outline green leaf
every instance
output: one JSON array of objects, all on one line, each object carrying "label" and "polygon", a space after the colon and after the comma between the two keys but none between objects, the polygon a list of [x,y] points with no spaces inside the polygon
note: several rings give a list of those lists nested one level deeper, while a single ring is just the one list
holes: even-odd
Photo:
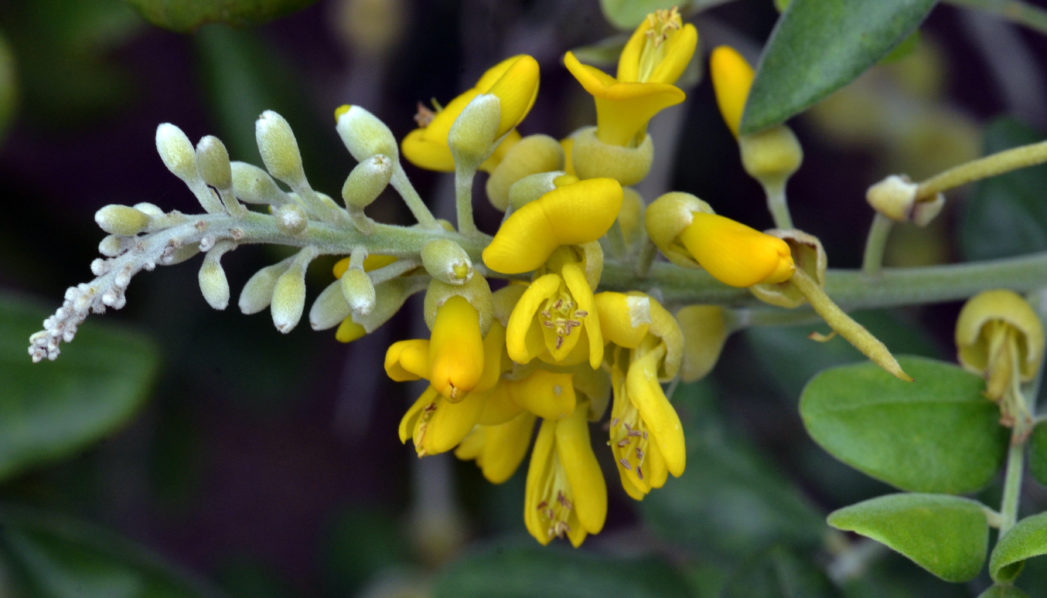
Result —
[{"label": "green leaf", "polygon": [[1033,557],[1047,554],[1047,512],[1025,518],[1019,521],[998,540],[990,558],[989,570],[993,579],[998,582],[1008,582],[1016,578],[1021,569],[1024,560]]},{"label": "green leaf", "polygon": [[203,596],[218,596],[216,592],[185,572],[178,570],[130,542],[107,531],[54,514],[3,506],[0,510],[0,556],[4,569],[18,596],[45,596],[51,598],[72,598],[88,596],[103,596],[113,598],[179,598]]},{"label": "green leaf", "polygon": [[944,495],[903,493],[877,497],[830,513],[827,522],[837,529],[855,532],[873,539],[904,555],[933,574],[947,581],[956,582],[969,581],[978,575],[986,557],[989,527],[981,504],[969,499]]},{"label": "green leaf", "polygon": [[[1015,171],[981,181],[975,186],[973,194],[963,205],[960,227],[960,249],[967,260],[983,260],[1020,255],[1047,250],[1047,203],[1043,199],[1043,189],[1047,187],[1047,164]],[[1002,118],[992,122],[985,131],[984,153],[989,154],[1021,145],[1041,141],[1045,138],[1042,133],[1014,119]]]},{"label": "green leaf", "polygon": [[143,402],[157,371],[158,357],[154,346],[140,336],[112,327],[89,322],[82,326],[74,342],[64,346],[60,358],[54,362],[31,363],[26,351],[29,335],[40,328],[47,311],[8,295],[0,295],[0,380],[4,380],[4,391],[0,396],[0,480],[8,478],[30,467],[67,456],[110,433],[127,421]]},{"label": "green leaf", "polygon": [[1007,447],[1008,431],[998,424],[998,406],[980,395],[985,385],[981,378],[948,363],[912,356],[899,358],[900,365],[916,380],[911,383],[902,382],[869,362],[826,370],[814,378],[803,391],[799,409],[808,432],[815,442],[836,458],[868,475],[904,490],[958,494],[978,490],[990,482],[1002,465]]},{"label": "green leaf", "polygon": [[810,560],[801,558],[787,548],[779,545],[763,552],[741,566],[718,595],[722,598],[749,598],[753,597],[770,598],[828,598],[840,595],[823,572]]},{"label": "green leaf", "polygon": [[829,94],[850,82],[890,52],[893,47],[912,33],[935,4],[935,0],[882,0],[856,3],[843,0],[793,0],[780,18],[765,48],[747,101],[740,128],[742,134],[753,133],[775,125],[804,110]]},{"label": "green leaf", "polygon": [[[714,407],[709,386],[700,383],[683,386],[674,394],[673,402],[681,416],[686,433],[688,467],[679,479],[670,478],[662,488],[649,494],[638,506],[647,525],[660,537],[727,564],[776,542],[798,545],[816,545],[825,533],[822,516],[772,462],[760,453],[748,438],[728,424]],[[619,483],[618,479],[611,478],[609,484]]]},{"label": "green leaf", "polygon": [[313,4],[317,0],[124,0],[139,10],[145,19],[158,26],[177,32],[189,32],[206,23],[225,23],[235,26],[242,27],[259,24],[284,16]]},{"label": "green leaf", "polygon": [[492,545],[479,552],[468,555],[451,564],[437,579],[433,592],[435,598],[456,598],[464,596],[482,596],[494,598],[549,596],[583,598],[605,598],[609,596],[627,596],[639,598],[687,597],[687,585],[682,575],[664,561],[652,558],[615,558],[559,546],[543,547],[533,542],[525,545]]},{"label": "green leaf", "polygon": [[1008,585],[993,585],[978,596],[977,598],[1028,598],[1028,595],[1023,591],[1016,587]]},{"label": "green leaf", "polygon": [[1033,430],[1029,438],[1028,444],[1029,470],[1033,477],[1043,485],[1047,485],[1047,422],[1040,422]]}]

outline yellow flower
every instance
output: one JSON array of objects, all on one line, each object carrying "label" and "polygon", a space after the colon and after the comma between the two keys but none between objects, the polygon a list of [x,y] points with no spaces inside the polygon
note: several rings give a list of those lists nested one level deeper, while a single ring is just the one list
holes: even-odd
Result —
[{"label": "yellow flower", "polygon": [[567,261],[557,271],[544,274],[534,280],[520,298],[509,317],[506,333],[506,344],[509,357],[516,363],[525,364],[537,357],[549,363],[573,365],[587,361],[593,369],[598,368],[603,358],[603,344],[598,317],[594,307],[592,290],[580,263]]},{"label": "yellow flower", "polygon": [[509,479],[522,461],[527,451],[537,417],[529,411],[520,411],[517,415],[505,422],[489,425],[477,425],[461,443],[455,451],[456,457],[463,460],[475,460],[485,478],[492,483],[499,484]]},{"label": "yellow flower", "polygon": [[532,453],[525,489],[525,524],[529,532],[543,545],[547,544],[555,537],[567,537],[575,548],[581,545],[587,534],[600,532],[606,519],[607,502],[606,487],[599,465],[591,448],[586,416],[587,406],[581,403],[570,416],[557,420],[543,420]]},{"label": "yellow flower", "polygon": [[[409,409],[400,422],[399,435],[402,443],[412,438],[418,457],[449,451],[460,443],[478,422],[486,404],[486,391],[495,386],[501,373],[501,356],[504,349],[504,329],[496,321],[483,341],[482,351],[477,360],[483,368],[470,391],[452,386],[454,396],[440,393],[435,380]],[[435,367],[439,371],[453,371],[438,353],[434,364],[433,342],[421,338],[394,343],[386,353],[385,369],[388,376],[396,382],[429,378]],[[452,296],[448,303],[461,298]],[[473,371],[471,366],[466,366],[467,371]]]},{"label": "yellow flower", "polygon": [[759,283],[777,283],[787,281],[796,270],[789,246],[781,239],[758,231],[736,221],[714,214],[694,212],[691,223],[679,234],[679,239],[687,250],[708,273],[725,284],[737,287],[747,287]]},{"label": "yellow flower", "polygon": [[722,117],[734,136],[738,137],[740,124],[746,102],[754,77],[754,71],[745,59],[735,50],[728,46],[719,46],[713,50],[710,59],[710,73],[718,106]]},{"label": "yellow flower", "polygon": [[528,272],[541,267],[558,247],[595,241],[605,234],[617,218],[623,199],[622,186],[612,178],[597,178],[568,183],[550,191],[512,213],[502,225],[482,255],[485,265],[495,271],[508,274]]},{"label": "yellow flower", "polygon": [[965,304],[957,320],[955,338],[960,363],[967,370],[984,376],[987,381],[986,397],[997,400],[1021,382],[1032,380],[1040,368],[1044,358],[1045,335],[1043,325],[1035,312],[1024,298],[1010,290],[997,289],[979,293]]},{"label": "yellow flower", "polygon": [[691,59],[697,43],[697,33],[692,24],[682,25],[678,12],[674,10],[654,12],[636,29],[620,56],[616,78],[590,66],[582,64],[570,51],[564,57],[565,66],[588,93],[594,97],[597,115],[597,138],[607,144],[623,146],[636,146],[643,140],[648,122],[653,116],[666,107],[681,103],[685,98],[684,92],[673,85]]},{"label": "yellow flower", "polygon": [[607,339],[616,345],[610,358],[613,396],[610,427],[610,444],[624,489],[633,499],[640,500],[653,488],[662,487],[670,473],[677,477],[684,472],[686,457],[683,430],[678,416],[663,392],[658,380],[671,380],[678,371],[682,355],[683,338],[679,326],[669,312],[649,296],[636,292],[628,294],[605,292],[597,295],[596,301]]},{"label": "yellow flower", "polygon": [[539,69],[537,61],[529,55],[517,55],[504,60],[486,71],[473,88],[464,92],[435,113],[420,105],[416,119],[420,127],[409,133],[401,143],[403,154],[412,164],[431,170],[451,172],[456,168],[447,141],[449,130],[467,104],[481,94],[490,94],[499,98],[500,118],[496,139],[509,135],[495,150],[494,156],[485,163],[487,169],[493,168],[502,153],[521,137],[513,129],[522,121],[534,103],[538,89]]}]

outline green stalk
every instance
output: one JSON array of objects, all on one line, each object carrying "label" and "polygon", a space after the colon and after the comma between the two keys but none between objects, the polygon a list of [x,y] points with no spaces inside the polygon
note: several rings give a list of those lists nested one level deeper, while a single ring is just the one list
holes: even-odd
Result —
[{"label": "green stalk", "polygon": [[766,197],[767,206],[772,216],[776,228],[781,229],[790,229],[794,228],[790,212],[788,207],[785,189],[785,184],[787,179],[783,177],[780,181],[773,184],[763,184]]},{"label": "green stalk", "polygon": [[863,256],[862,269],[863,274],[871,277],[880,273],[882,266],[887,239],[893,226],[893,221],[889,218],[880,213],[876,213],[870,227]]},{"label": "green stalk", "polygon": [[456,214],[458,229],[464,236],[474,236],[480,232],[475,224],[473,212],[472,195],[473,182],[476,172],[475,168],[468,169],[463,167],[458,162],[455,174]]},{"label": "green stalk", "polygon": [[937,194],[962,185],[1015,170],[1047,162],[1047,140],[1006,150],[953,167],[920,183],[916,192],[916,201],[928,201],[933,199]]}]

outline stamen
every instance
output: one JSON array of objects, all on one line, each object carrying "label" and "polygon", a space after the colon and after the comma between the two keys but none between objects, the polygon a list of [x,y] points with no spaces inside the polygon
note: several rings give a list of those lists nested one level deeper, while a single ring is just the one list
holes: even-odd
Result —
[{"label": "stamen", "polygon": [[418,101],[416,109],[416,113],[413,118],[419,127],[425,127],[429,125],[435,117],[436,113],[427,107],[422,103]]},{"label": "stamen", "polygon": [[631,471],[632,469],[630,464],[627,459],[623,458],[619,459],[619,462],[626,470]]}]

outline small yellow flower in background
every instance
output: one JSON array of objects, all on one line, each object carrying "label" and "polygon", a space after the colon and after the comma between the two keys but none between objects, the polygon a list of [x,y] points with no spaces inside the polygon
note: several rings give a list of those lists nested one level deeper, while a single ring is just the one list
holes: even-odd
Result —
[{"label": "small yellow flower in background", "polygon": [[651,489],[663,486],[669,474],[679,477],[685,469],[686,457],[683,430],[678,416],[662,390],[658,380],[671,380],[679,369],[683,351],[683,337],[675,318],[656,301],[643,293],[602,292],[595,297],[605,336],[614,346],[610,357],[613,397],[610,427],[610,446],[614,454],[623,487],[632,498],[640,501]]},{"label": "small yellow flower in background", "polygon": [[579,547],[588,534],[599,533],[606,519],[607,503],[607,491],[603,476],[591,447],[586,416],[587,406],[581,403],[570,416],[557,420],[543,420],[533,450],[526,481],[524,515],[526,528],[541,544],[546,545],[554,538],[566,536],[575,547]]},{"label": "small yellow flower in background", "polygon": [[521,137],[514,130],[530,110],[537,96],[539,75],[538,63],[533,57],[526,55],[517,55],[504,60],[486,71],[473,88],[456,97],[443,108],[439,108],[434,112],[420,105],[416,117],[419,127],[408,134],[401,143],[403,155],[412,163],[419,167],[437,171],[454,172],[455,165],[447,140],[450,129],[462,111],[473,99],[482,94],[490,94],[499,98],[500,118],[496,139],[507,136],[495,150],[493,155],[481,168],[489,169],[494,167],[502,154]]},{"label": "small yellow flower in background", "polygon": [[710,59],[710,73],[718,106],[724,121],[734,136],[738,137],[740,124],[749,92],[754,78],[754,71],[747,61],[735,50],[728,46],[719,46],[713,50]]},{"label": "small yellow flower in background", "polygon": [[783,240],[761,232],[731,219],[714,214],[694,213],[692,222],[680,234],[680,240],[698,263],[711,275],[727,285],[738,287],[747,287],[759,283],[777,283],[787,281],[796,270],[789,247]]},{"label": "small yellow flower in background", "polygon": [[616,79],[623,82],[648,82],[674,84],[686,68],[697,46],[698,36],[696,28],[690,24],[683,24],[677,7],[666,10],[658,10],[647,15],[644,20],[633,33],[620,54]]},{"label": "small yellow flower in background", "polygon": [[495,271],[508,274],[517,274],[539,269],[558,247],[596,241],[608,231],[617,217],[623,201],[622,186],[616,181],[607,177],[571,182],[550,191],[512,213],[501,226],[490,243],[484,250],[482,256],[485,265]]}]

